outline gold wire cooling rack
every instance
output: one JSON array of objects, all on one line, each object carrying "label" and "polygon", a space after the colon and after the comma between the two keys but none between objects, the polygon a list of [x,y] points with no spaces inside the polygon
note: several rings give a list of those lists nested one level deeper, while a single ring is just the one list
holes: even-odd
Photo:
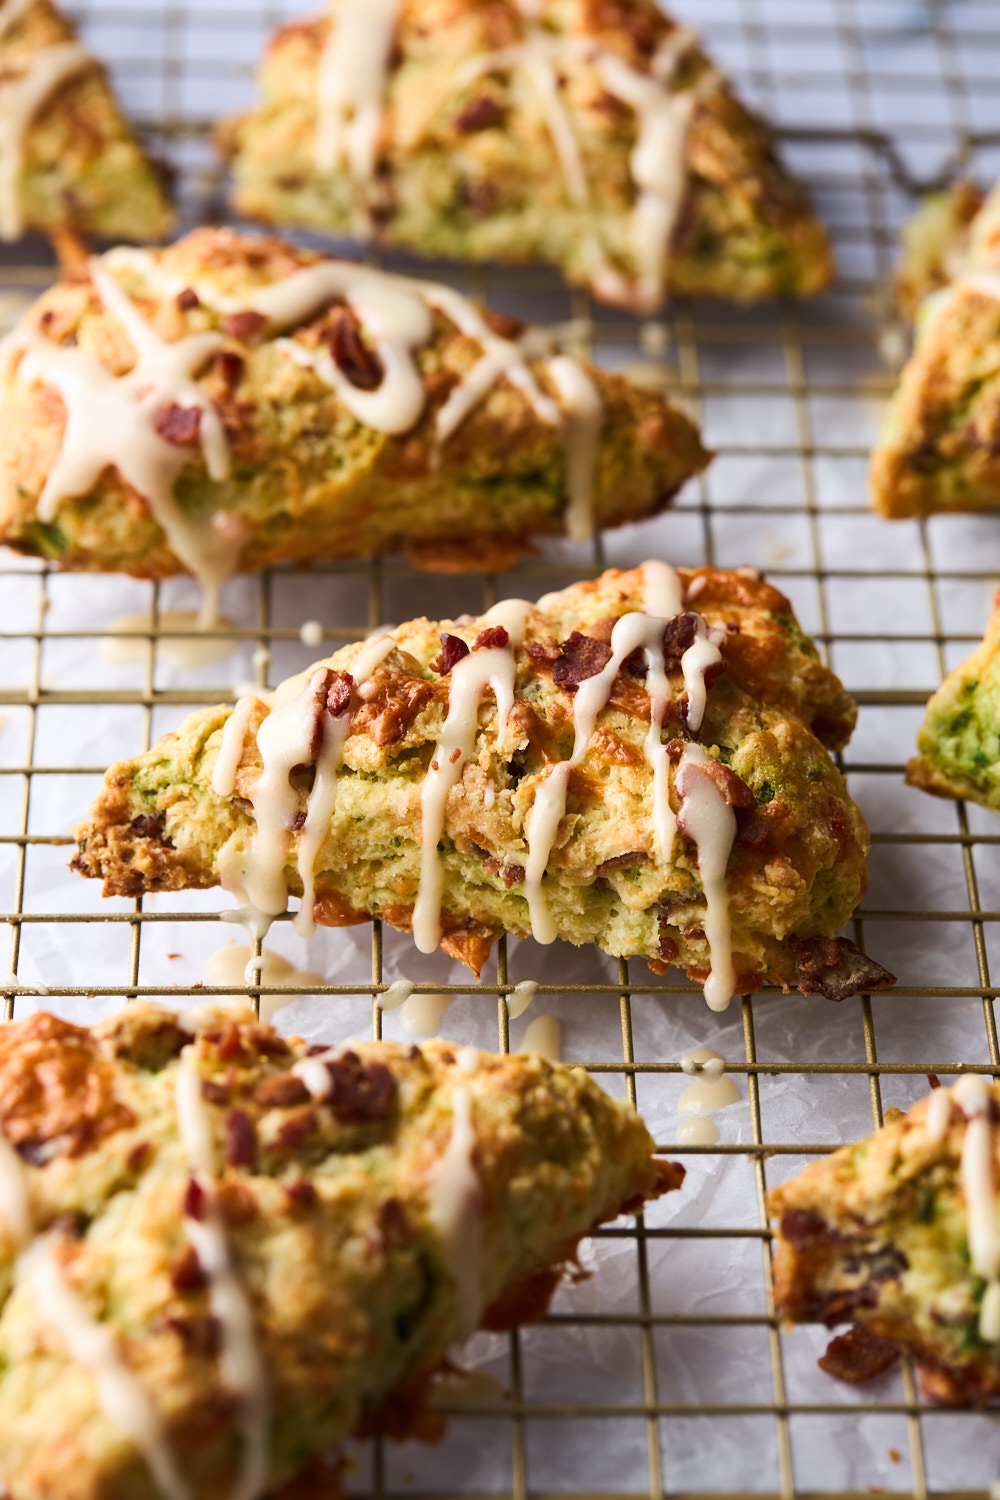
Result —
[{"label": "gold wire cooling rack", "polygon": [[[340,603],[324,621],[327,650],[390,619],[484,608],[504,594],[537,594],[613,562],[635,562],[652,550],[685,564],[758,562],[778,582],[862,706],[860,731],[843,764],[873,826],[872,889],[854,924],[854,938],[901,976],[894,991],[834,1008],[769,994],[744,997],[725,1034],[730,1073],[745,1080],[747,1099],[734,1136],[713,1147],[663,1146],[687,1161],[692,1200],[609,1226],[596,1238],[608,1261],[589,1304],[566,1296],[539,1330],[514,1336],[490,1354],[509,1397],[454,1412],[450,1437],[430,1469],[409,1450],[362,1450],[348,1487],[367,1494],[650,1496],[669,1494],[985,1495],[1000,1472],[1000,1435],[987,1417],[929,1407],[908,1367],[870,1390],[845,1392],[812,1370],[817,1345],[774,1320],[764,1196],[768,1185],[923,1091],[924,1075],[1000,1069],[994,1006],[1000,833],[986,814],[902,790],[900,777],[927,694],[981,634],[1000,563],[994,523],[961,519],[883,527],[866,510],[863,472],[874,421],[892,381],[879,352],[879,290],[891,265],[899,222],[919,190],[967,170],[991,182],[1000,168],[1000,8],[988,1],[706,0],[685,12],[749,94],[779,121],[786,148],[834,229],[842,272],[836,291],[813,304],[746,311],[682,304],[645,326],[567,296],[543,273],[461,273],[460,283],[502,307],[571,322],[578,341],[599,360],[662,382],[702,418],[717,463],[653,532],[622,533],[587,554],[554,546],[511,576],[458,581],[424,578],[396,562],[316,568],[309,583]],[[0,908],[9,933],[4,1019],[40,1002],[24,978],[36,954],[59,953],[74,982],[51,986],[46,1003],[94,1014],[128,998],[165,992],[173,947],[219,913],[195,898],[104,903],[92,893],[64,903],[68,808],[81,815],[108,760],[143,748],[189,706],[234,696],[229,667],[185,681],[163,679],[160,616],[173,587],[105,580],[104,593],[152,610],[141,671],[124,686],[112,673],[87,686],[87,664],[109,623],[82,582],[6,558],[0,573]],[[286,15],[280,6],[96,0],[79,15],[154,147],[175,165],[186,219],[220,216],[223,186],[207,143],[209,117],[245,102],[263,34]],[[588,982],[563,983],[560,956],[502,944],[475,995],[496,1013],[498,1046],[510,1045],[509,990],[534,972],[573,1019],[576,1059],[660,1120],[672,1115],[682,1049],[653,1044],[664,1014],[680,1017],[690,1037],[719,1043],[692,985],[656,982],[640,963],[574,962]],[[241,584],[231,633],[262,685],[302,665],[296,576],[279,571]],[[369,998],[374,1034],[380,1034],[384,934],[374,926],[368,971],[310,991],[332,1019]],[[5,321],[53,274],[44,253],[21,249],[0,260]],[[552,1373],[597,1349],[588,1377],[567,1383]],[[697,1296],[700,1275],[728,1280],[731,1300]],[[546,1342],[572,1339],[561,1368]],[[470,994],[432,976],[420,989]],[[201,994],[275,994],[260,986]],[[115,745],[89,735],[100,718]]]}]

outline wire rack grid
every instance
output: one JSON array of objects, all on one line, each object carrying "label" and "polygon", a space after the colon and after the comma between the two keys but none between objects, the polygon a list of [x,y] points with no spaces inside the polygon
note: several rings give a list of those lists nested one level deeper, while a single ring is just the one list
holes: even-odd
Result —
[{"label": "wire rack grid", "polygon": [[[822,1337],[782,1331],[773,1315],[766,1188],[919,1095],[927,1075],[1000,1067],[994,1010],[1000,832],[980,809],[934,802],[902,786],[901,772],[928,692],[980,636],[1000,569],[1000,542],[993,522],[961,518],[886,527],[869,515],[863,490],[867,450],[892,377],[879,355],[880,297],[902,217],[919,189],[967,169],[989,182],[1000,168],[995,79],[1000,56],[1000,15],[990,3],[923,4],[908,0],[706,0],[692,14],[715,54],[772,117],[834,231],[842,270],[836,290],[813,304],[748,311],[679,303],[657,323],[638,324],[569,296],[546,273],[443,272],[499,307],[573,325],[587,353],[671,390],[699,415],[717,458],[709,474],[657,523],[610,536],[590,551],[554,544],[512,575],[431,581],[393,560],[233,581],[224,600],[230,657],[186,673],[168,659],[183,630],[163,625],[164,611],[192,601],[189,586],[71,577],[5,557],[0,567],[0,903],[9,933],[9,973],[0,977],[7,1021],[45,1003],[84,1020],[131,998],[200,986],[205,953],[225,938],[214,893],[110,902],[65,874],[69,823],[83,812],[108,761],[144,748],[192,706],[233,697],[240,676],[270,684],[311,660],[298,629],[308,615],[321,620],[328,650],[391,619],[483,609],[503,595],[533,595],[605,566],[659,554],[681,563],[759,564],[780,584],[863,710],[844,768],[873,828],[871,889],[854,923],[854,937],[901,977],[893,992],[836,1006],[764,992],[712,1019],[691,984],[655,981],[641,964],[504,943],[474,990],[441,958],[421,959],[398,934],[321,933],[308,954],[325,978],[284,1013],[294,1028],[328,1040],[383,1023],[374,997],[397,972],[457,999],[446,1028],[460,1040],[517,1045],[507,999],[514,983],[532,976],[564,1026],[566,1054],[639,1103],[665,1148],[690,1168],[684,1195],[600,1231],[587,1253],[596,1280],[564,1290],[539,1329],[477,1342],[468,1357],[498,1377],[506,1395],[457,1408],[441,1450],[359,1446],[348,1488],[364,1494],[588,1496],[691,1494],[984,1496],[1000,1471],[1000,1442],[989,1417],[928,1406],[908,1366],[861,1391],[845,1391],[814,1370]],[[190,223],[222,213],[222,183],[207,143],[211,115],[250,98],[252,64],[283,6],[94,0],[79,16],[153,145],[178,167],[181,204]],[[676,1144],[681,1053],[700,1041],[721,1049],[747,1097],[720,1120],[724,1138],[712,1148]],[[29,244],[0,259],[0,316],[8,323],[53,273],[44,251]],[[118,617],[132,607],[151,612],[130,634],[140,660],[115,666],[100,655]],[[203,985],[200,993],[287,999],[291,992],[263,983],[247,990]],[[268,941],[302,962],[287,925]]]}]

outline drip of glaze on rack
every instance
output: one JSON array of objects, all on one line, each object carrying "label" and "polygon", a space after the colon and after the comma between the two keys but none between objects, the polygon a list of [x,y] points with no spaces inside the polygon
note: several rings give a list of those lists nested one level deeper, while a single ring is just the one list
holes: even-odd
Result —
[{"label": "drip of glaze on rack", "polygon": [[[696,97],[719,82],[717,71],[704,65],[693,88],[677,89],[678,69],[698,43],[694,35],[680,26],[671,31],[650,62],[648,73],[636,70],[589,38],[560,36],[540,25],[536,0],[518,0],[525,33],[520,43],[470,59],[456,74],[456,83],[464,85],[487,73],[521,70],[535,91],[558,160],[567,196],[574,208],[587,213],[591,195],[578,140],[560,93],[559,70],[574,60],[589,66],[603,89],[635,114],[636,138],[629,162],[635,196],[630,228],[631,247],[638,271],[635,287],[608,262],[594,233],[585,240],[584,255],[592,287],[609,301],[636,301],[648,311],[663,301],[668,247],[679,213],[687,180],[686,141]],[[356,232],[371,232],[369,209],[395,29],[402,0],[345,0],[331,26],[318,68],[316,167],[325,176],[347,168],[355,191]]]},{"label": "drip of glaze on rack", "polygon": [[[645,653],[652,723],[643,748],[652,774],[652,821],[658,863],[670,862],[677,826],[695,846],[706,909],[703,923],[711,962],[703,993],[712,1010],[725,1009],[735,989],[726,870],[736,831],[735,815],[705,767],[711,758],[697,742],[685,741],[674,777],[679,813],[671,808],[669,760],[660,735],[670,695],[663,632],[683,606],[680,578],[663,562],[647,562],[642,569],[645,610],[628,613],[616,621],[611,638],[612,655],[604,669],[580,684],[573,702],[574,744],[571,756],[542,773],[524,828],[528,847],[524,887],[533,937],[546,945],[559,935],[542,884],[566,805],[570,774],[583,760],[623,662],[638,648]],[[294,766],[314,764],[317,770],[293,858],[305,893],[294,926],[304,936],[315,931],[315,864],[335,810],[338,778],[356,699],[365,699],[366,680],[396,645],[391,635],[368,641],[342,682],[336,712],[316,712],[329,669],[321,666],[281,684],[255,737],[263,768],[248,794],[256,825],[246,852],[224,847],[219,862],[221,883],[244,904],[248,920],[260,927],[287,909],[289,890],[286,868],[292,857],[298,798],[289,778]],[[489,690],[497,703],[497,747],[502,751],[515,698],[517,655],[532,607],[523,600],[507,600],[487,611],[478,644],[451,668],[447,714],[421,787],[421,871],[412,921],[415,944],[421,952],[433,953],[441,940],[442,868],[438,851],[449,793],[458,783],[475,743],[481,705]],[[688,700],[687,725],[692,735],[700,731],[706,704],[705,672],[721,660],[717,634],[700,618],[693,643],[684,651],[680,664]],[[212,777],[212,788],[220,797],[231,797],[256,698],[241,699],[225,725]],[[389,994],[384,996],[380,1008],[393,1008]],[[318,716],[320,749],[314,748]]]},{"label": "drip of glaze on rack", "polygon": [[953,1107],[957,1105],[966,1121],[961,1153],[960,1178],[966,1205],[968,1246],[972,1268],[986,1283],[980,1307],[978,1332],[986,1343],[1000,1343],[1000,1205],[995,1184],[996,1147],[992,1114],[994,1107],[993,1097],[987,1082],[977,1075],[962,1077],[951,1089],[935,1088],[928,1101],[923,1123],[927,1138],[936,1145],[945,1142],[953,1117]]},{"label": "drip of glaze on rack", "polygon": [[271,333],[300,326],[336,297],[347,301],[378,356],[385,375],[375,390],[361,390],[344,375],[327,349],[309,349],[292,338],[275,338],[275,347],[334,391],[345,408],[362,424],[383,433],[401,435],[419,420],[427,399],[413,353],[431,339],[435,310],[481,347],[480,357],[449,394],[436,416],[436,440],[442,446],[503,376],[525,396],[539,420],[559,431],[567,458],[567,529],[572,540],[587,541],[594,535],[593,482],[603,411],[601,398],[583,368],[566,355],[555,355],[544,365],[563,405],[543,392],[528,361],[547,340],[539,333],[529,342],[500,338],[472,302],[449,287],[388,274],[346,261],[321,261],[239,298],[225,295],[198,278],[179,278],[163,270],[153,252],[122,247],[90,262],[92,283],[106,311],[120,324],[135,352],[135,363],[125,375],[115,376],[96,357],[77,348],[57,345],[37,332],[16,330],[5,343],[7,381],[20,354],[20,377],[54,386],[66,405],[63,445],[38,501],[39,519],[51,523],[61,502],[87,493],[110,466],[147,501],[174,554],[203,585],[202,625],[215,624],[220,585],[238,566],[244,535],[238,516],[219,510],[210,523],[193,517],[174,494],[191,450],[164,438],[159,429],[164,411],[173,406],[198,413],[198,442],[210,477],[221,484],[231,476],[231,455],[221,419],[194,379],[226,341],[217,332],[190,334],[172,343],[161,339],[114,274],[123,270],[142,279],[153,294],[168,297],[193,289],[202,305],[222,314],[249,310],[265,316]]},{"label": "drip of glaze on rack", "polygon": [[[26,135],[35,117],[62,84],[94,64],[91,56],[77,42],[61,42],[48,45],[22,57],[5,59],[0,80],[0,241],[16,241],[24,231],[22,187]],[[9,36],[28,11],[35,0],[7,0],[0,10],[0,42]]]}]

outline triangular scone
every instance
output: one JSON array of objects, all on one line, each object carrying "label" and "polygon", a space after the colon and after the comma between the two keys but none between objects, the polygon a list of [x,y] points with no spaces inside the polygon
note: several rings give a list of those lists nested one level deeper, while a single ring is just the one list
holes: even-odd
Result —
[{"label": "triangular scone", "polygon": [[262,67],[260,106],[223,127],[219,144],[233,160],[236,209],[253,218],[357,235],[428,256],[479,261],[550,262],[602,300],[638,310],[655,308],[667,292],[717,295],[745,302],[777,293],[808,294],[824,288],[833,273],[829,244],[800,184],[780,165],[768,126],[743,106],[693,34],[676,25],[650,0],[540,0],[491,0],[335,0],[326,17],[286,25],[273,36]]},{"label": "triangular scone", "polygon": [[324,1051],[255,1024],[252,1011],[221,1008],[185,1016],[139,1003],[87,1030],[42,1013],[0,1029],[0,1476],[11,1499],[221,1500],[277,1494],[299,1475],[302,1495],[333,1495],[339,1445],[359,1431],[441,1432],[444,1422],[422,1404],[449,1347],[479,1327],[508,1327],[540,1317],[580,1239],[597,1224],[681,1184],[683,1167],[653,1158],[654,1143],[633,1108],[602,1093],[584,1072],[529,1055],[497,1056],[435,1040],[420,1047],[356,1042]]},{"label": "triangular scone", "polygon": [[516,558],[535,534],[565,532],[582,541],[602,527],[649,517],[709,461],[695,426],[664,397],[555,352],[538,332],[488,311],[447,287],[319,257],[279,241],[202,228],[162,251],[117,250],[91,263],[91,279],[62,283],[46,293],[25,316],[7,347],[0,389],[0,541],[72,568],[122,571],[157,578],[186,568],[213,586],[233,571],[326,558],[369,557],[403,547],[428,565],[486,567]]},{"label": "triangular scone", "polygon": [[1000,594],[983,641],[966,661],[951,672],[928,702],[927,715],[917,737],[918,754],[907,765],[906,779],[910,784],[940,796],[966,798],[1000,811]]},{"label": "triangular scone", "polygon": [[161,176],[139,146],[123,116],[99,61],[79,44],[73,27],[51,0],[0,0],[0,240],[16,240],[29,227],[57,237],[67,231],[105,239],[156,240],[168,234],[174,221]]},{"label": "triangular scone", "polygon": [[939,287],[918,306],[915,349],[903,372],[870,466],[873,506],[890,519],[940,513],[1000,508],[1000,189],[995,189],[958,239],[945,237],[952,250],[928,251],[928,263],[913,275]]},{"label": "triangular scone", "polygon": [[855,705],[800,631],[787,600],[753,572],[689,571],[651,562],[631,572],[611,571],[538,602],[506,601],[481,618],[440,623],[419,619],[334,657],[278,688],[273,698],[196,712],[146,754],[113,766],[79,838],[75,867],[116,895],[224,884],[240,899],[268,915],[285,910],[289,891],[304,898],[297,926],[353,924],[374,915],[413,934],[423,952],[439,946],[478,971],[501,932],[599,945],[613,955],[642,955],[662,972],[673,961],[701,980],[714,1007],[770,981],[836,997],[890,982],[890,975],[831,937],[852,914],[865,887],[868,831],[824,745],[841,746],[854,726]]},{"label": "triangular scone", "polygon": [[[1000,1141],[994,1121],[1000,1116],[1000,1089],[989,1080],[968,1075],[951,1089],[940,1089],[867,1139],[814,1162],[803,1173],[770,1193],[769,1206],[776,1223],[775,1296],[778,1312],[790,1322],[855,1323],[916,1356],[928,1396],[943,1401],[975,1404],[1000,1394],[1000,1205],[994,1184],[1000,1175]],[[851,1372],[851,1359],[837,1361],[835,1371],[857,1380],[865,1370]]]}]

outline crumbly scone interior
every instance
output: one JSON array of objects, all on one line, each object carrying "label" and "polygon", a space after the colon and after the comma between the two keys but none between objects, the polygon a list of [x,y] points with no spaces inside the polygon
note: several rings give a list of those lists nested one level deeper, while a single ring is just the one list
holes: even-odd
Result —
[{"label": "crumbly scone interior", "polygon": [[241,212],[268,220],[372,235],[434,257],[551,261],[603,300],[645,311],[657,306],[668,289],[752,299],[779,291],[816,292],[829,281],[832,260],[824,231],[809,211],[804,193],[778,162],[768,128],[744,109],[691,32],[675,24],[648,0],[622,0],[600,7],[578,0],[532,6],[507,0],[487,7],[460,0],[343,0],[323,19],[292,23],[276,32],[262,66],[260,106],[219,133],[225,152],[234,157],[235,199]]},{"label": "crumbly scone interior", "polygon": [[418,1048],[381,1042],[310,1048],[255,1023],[252,1011],[222,1007],[182,1015],[137,1002],[88,1031],[42,1013],[3,1028],[0,1037],[0,1468],[14,1500],[42,1494],[89,1500],[114,1493],[143,1500],[268,1494],[360,1430],[419,1431],[427,1385],[450,1345],[481,1324],[500,1328],[540,1316],[580,1238],[602,1220],[680,1185],[684,1169],[653,1158],[654,1144],[632,1108],[603,1094],[584,1073],[530,1055],[496,1056],[434,1040]]},{"label": "crumbly scone interior", "polygon": [[916,1355],[927,1395],[945,1402],[978,1403],[1000,1393],[1000,1205],[996,1185],[1000,1159],[1000,1089],[988,1079],[969,1074],[951,1088],[940,1088],[862,1143],[842,1148],[770,1193],[769,1205],[777,1227],[775,1296],[779,1312],[791,1322],[858,1323]]},{"label": "crumbly scone interior", "polygon": [[80,825],[76,867],[118,893],[221,883],[267,919],[285,910],[290,893],[303,897],[297,927],[358,922],[373,914],[412,932],[423,952],[440,946],[478,971],[500,932],[599,943],[608,953],[645,956],[658,969],[676,961],[703,984],[714,1006],[767,980],[837,997],[892,978],[833,935],[852,912],[864,888],[868,831],[824,745],[843,745],[854,724],[856,707],[799,629],[786,599],[754,573],[676,570],[656,561],[630,572],[614,571],[531,604],[510,600],[476,620],[410,622],[387,635],[345,650],[277,689],[268,703],[252,695],[235,706],[199,713],[142,758],[111,768],[89,824]]},{"label": "crumbly scone interior", "polygon": [[519,554],[534,532],[564,531],[580,542],[600,527],[650,515],[708,461],[693,424],[662,397],[561,354],[541,334],[486,310],[448,287],[298,250],[283,242],[205,228],[160,252],[119,249],[89,263],[89,278],[55,287],[22,321],[5,350],[0,430],[0,532],[8,543],[76,568],[108,568],[156,578],[184,568],[200,579],[209,597],[233,570],[326,557],[370,556],[402,547],[451,549],[451,566],[483,552],[483,566]]}]

